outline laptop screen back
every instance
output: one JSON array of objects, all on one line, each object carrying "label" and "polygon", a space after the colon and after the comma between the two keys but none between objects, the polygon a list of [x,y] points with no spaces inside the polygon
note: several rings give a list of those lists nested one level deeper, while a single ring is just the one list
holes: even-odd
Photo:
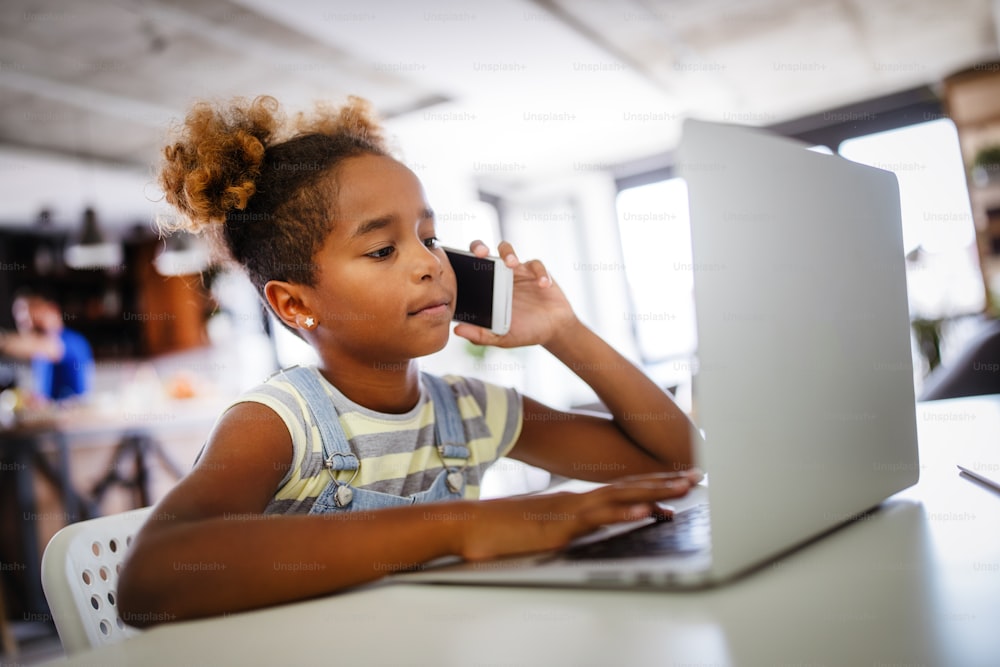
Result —
[{"label": "laptop screen back", "polygon": [[913,374],[898,188],[894,174],[809,150],[801,144],[747,128],[688,120],[678,152],[679,168],[689,188],[699,366],[693,390],[697,420],[707,436],[701,463],[709,473],[714,567],[722,576],[792,546],[874,506],[918,478]]}]

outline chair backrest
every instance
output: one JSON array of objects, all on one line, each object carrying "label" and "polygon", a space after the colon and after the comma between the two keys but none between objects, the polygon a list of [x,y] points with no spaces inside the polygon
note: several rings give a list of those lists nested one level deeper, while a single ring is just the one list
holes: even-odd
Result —
[{"label": "chair backrest", "polygon": [[49,541],[42,558],[42,586],[64,651],[69,654],[88,648],[116,642],[140,631],[125,624],[119,617],[117,603],[117,583],[122,562],[134,536],[148,516],[152,508],[148,507],[74,523],[59,530]]}]

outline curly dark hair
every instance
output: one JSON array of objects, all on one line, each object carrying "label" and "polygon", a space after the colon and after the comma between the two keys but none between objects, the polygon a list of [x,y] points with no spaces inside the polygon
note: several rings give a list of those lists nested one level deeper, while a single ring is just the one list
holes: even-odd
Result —
[{"label": "curly dark hair", "polygon": [[312,260],[330,232],[335,218],[336,178],[327,178],[344,159],[366,154],[390,155],[385,140],[368,102],[353,96],[341,107],[318,106],[314,115],[299,114],[287,124],[275,98],[262,95],[249,102],[240,98],[223,105],[197,102],[166,148],[158,179],[167,199],[182,215],[182,220],[161,226],[206,234],[217,251],[241,265],[263,299],[264,287],[269,280],[280,280],[315,286],[318,269]]}]

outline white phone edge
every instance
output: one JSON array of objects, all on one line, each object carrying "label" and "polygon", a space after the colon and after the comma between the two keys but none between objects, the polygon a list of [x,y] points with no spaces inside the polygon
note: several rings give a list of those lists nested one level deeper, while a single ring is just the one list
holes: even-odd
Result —
[{"label": "white phone edge", "polygon": [[503,335],[509,332],[511,323],[513,290],[513,271],[499,258],[495,258],[493,301],[493,318],[491,331],[498,335]]}]

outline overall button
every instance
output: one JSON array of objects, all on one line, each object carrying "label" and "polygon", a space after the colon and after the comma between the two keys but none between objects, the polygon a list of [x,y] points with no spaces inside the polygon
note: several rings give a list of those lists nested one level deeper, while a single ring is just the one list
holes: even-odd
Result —
[{"label": "overall button", "polygon": [[449,490],[453,493],[457,493],[461,491],[464,485],[464,477],[461,471],[452,471],[447,474],[446,481]]},{"label": "overall button", "polygon": [[339,485],[334,495],[335,504],[339,507],[344,507],[352,502],[353,498],[353,491],[348,485]]}]

